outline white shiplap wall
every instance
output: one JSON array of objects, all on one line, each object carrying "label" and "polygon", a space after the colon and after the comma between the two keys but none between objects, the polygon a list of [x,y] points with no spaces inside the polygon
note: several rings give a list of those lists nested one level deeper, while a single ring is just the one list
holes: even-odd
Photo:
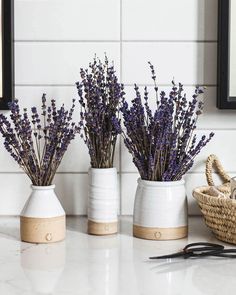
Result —
[{"label": "white shiplap wall", "polygon": [[[77,96],[74,83],[79,77],[80,66],[86,66],[95,53],[102,58],[105,51],[110,59],[114,60],[120,79],[126,85],[128,100],[133,96],[132,85],[135,81],[141,85],[151,83],[147,61],[151,60],[158,70],[158,82],[166,89],[174,75],[176,82],[180,81],[186,85],[186,91],[190,94],[196,83],[207,85],[205,113],[199,123],[199,133],[215,130],[216,136],[199,158],[193,170],[187,176],[187,189],[191,214],[199,213],[190,193],[194,187],[205,183],[204,170],[204,161],[209,153],[217,153],[229,173],[236,174],[236,155],[234,146],[236,135],[236,116],[234,111],[220,111],[216,109],[216,72],[217,26],[217,0],[62,0],[15,0],[15,93],[23,106],[39,105],[42,93],[47,93],[48,98],[54,98],[61,102],[68,101]],[[86,172],[89,165],[89,159],[83,142],[77,139],[70,148],[56,176],[57,192],[68,214],[86,214],[87,178]],[[29,181],[6,152],[2,149],[0,155],[0,214],[18,214],[29,194]],[[121,214],[131,214],[138,175],[129,155],[120,141],[117,147],[115,164],[119,171],[120,189],[120,202]]]}]

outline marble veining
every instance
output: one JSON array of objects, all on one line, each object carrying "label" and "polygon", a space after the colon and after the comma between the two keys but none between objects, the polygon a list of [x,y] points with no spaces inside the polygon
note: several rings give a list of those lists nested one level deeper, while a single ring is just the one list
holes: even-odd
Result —
[{"label": "marble veining", "polygon": [[200,217],[191,217],[189,221],[190,225],[190,230],[188,238],[174,241],[150,241],[132,238],[132,217],[122,217],[120,223],[120,231],[118,235],[99,237],[86,235],[86,217],[68,217],[67,222],[67,238],[63,242],[47,245],[36,245],[19,242],[19,219],[11,217],[0,217],[0,295],[7,295],[53,294],[60,295],[86,295],[90,294],[103,295],[170,295],[187,294],[196,295],[205,294],[210,295],[235,294],[236,286],[235,274],[236,270],[236,260],[221,258],[207,258],[190,260],[176,259],[161,261],[148,261],[149,256],[173,252],[179,250],[187,243],[199,241],[206,241],[217,242]]}]

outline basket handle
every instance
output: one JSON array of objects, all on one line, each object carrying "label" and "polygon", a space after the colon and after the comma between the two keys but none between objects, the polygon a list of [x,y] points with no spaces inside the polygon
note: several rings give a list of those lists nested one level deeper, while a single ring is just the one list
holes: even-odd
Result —
[{"label": "basket handle", "polygon": [[229,182],[231,178],[230,177],[225,171],[220,162],[217,156],[212,154],[213,155],[208,156],[206,163],[206,167],[205,172],[207,180],[209,186],[215,186],[212,175],[213,169],[213,165],[215,165],[215,169],[218,173],[221,178],[224,182]]}]

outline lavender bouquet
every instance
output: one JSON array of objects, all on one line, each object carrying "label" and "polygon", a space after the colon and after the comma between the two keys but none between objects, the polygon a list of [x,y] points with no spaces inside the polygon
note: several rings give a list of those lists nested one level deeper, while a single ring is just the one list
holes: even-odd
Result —
[{"label": "lavender bouquet", "polygon": [[92,168],[113,168],[114,155],[118,132],[114,126],[113,122],[119,121],[119,104],[121,99],[124,94],[123,85],[119,83],[114,68],[114,64],[110,65],[106,56],[104,64],[97,58],[95,57],[92,63],[89,64],[89,69],[81,69],[80,71],[81,81],[76,83],[79,97],[79,102],[81,106],[81,110],[80,114],[81,118],[81,136],[88,148],[91,161]]},{"label": "lavender bouquet", "polygon": [[194,160],[204,146],[210,141],[214,134],[212,132],[207,138],[204,134],[199,141],[194,133],[199,115],[203,112],[203,102],[199,99],[199,95],[203,93],[203,89],[197,86],[191,100],[187,101],[186,94],[183,94],[183,85],[179,83],[178,88],[172,80],[173,87],[168,96],[162,90],[158,96],[158,88],[156,82],[156,75],[153,65],[149,63],[150,64],[156,99],[156,108],[153,112],[149,106],[148,99],[149,94],[146,86],[144,89],[144,104],[142,100],[139,87],[135,84],[135,98],[133,99],[130,107],[125,99],[123,99],[121,110],[123,116],[124,124],[126,131],[122,130],[118,121],[114,124],[118,132],[122,134],[126,147],[133,157],[133,161],[137,168],[143,180],[158,181],[171,181],[180,180],[185,173],[193,166]]},{"label": "lavender bouquet", "polygon": [[79,127],[72,120],[72,116],[75,107],[74,100],[72,106],[69,110],[65,110],[64,105],[59,108],[56,107],[55,100],[51,100],[51,105],[47,107],[46,104],[46,97],[43,93],[41,111],[39,112],[36,107],[32,107],[30,116],[25,108],[22,113],[19,107],[18,100],[15,100],[9,104],[11,114],[10,115],[10,120],[2,114],[0,114],[0,131],[4,139],[4,146],[9,153],[25,172],[31,180],[33,185],[40,186],[46,186],[51,185],[52,181],[64,155],[71,141],[79,131]]}]

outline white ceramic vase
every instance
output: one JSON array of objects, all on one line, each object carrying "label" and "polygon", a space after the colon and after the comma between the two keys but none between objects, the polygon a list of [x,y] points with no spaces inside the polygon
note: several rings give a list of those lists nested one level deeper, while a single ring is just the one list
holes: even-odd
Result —
[{"label": "white ceramic vase", "polygon": [[138,181],[138,185],[135,198],[133,222],[133,235],[140,238],[154,240],[165,240],[178,239],[186,237],[188,232],[187,205],[187,200],[184,183],[184,180],[176,181],[168,181],[164,182],[143,180],[139,178]]},{"label": "white ceramic vase", "polygon": [[90,168],[89,173],[89,184],[88,207],[88,233],[98,235],[105,235],[117,233],[117,229],[118,219],[117,215],[118,213],[118,203],[117,180],[117,173],[116,168]]},{"label": "white ceramic vase", "polygon": [[36,186],[32,185],[32,192],[23,209],[20,218],[20,222],[21,240],[26,242],[35,243],[50,243],[60,241],[65,238],[65,212],[60,203],[54,191],[55,185],[45,186]]}]

